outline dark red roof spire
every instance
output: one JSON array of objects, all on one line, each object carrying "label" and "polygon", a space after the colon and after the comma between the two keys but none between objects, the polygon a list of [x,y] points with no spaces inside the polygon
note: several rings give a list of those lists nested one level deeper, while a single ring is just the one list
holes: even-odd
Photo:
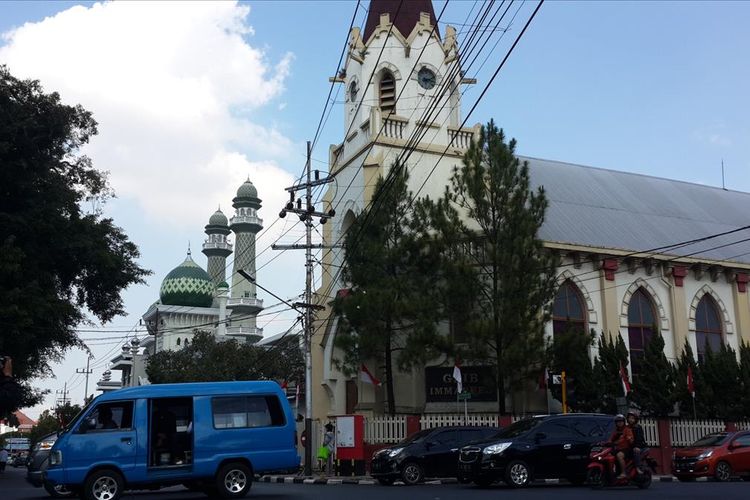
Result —
[{"label": "dark red roof spire", "polygon": [[[390,20],[404,37],[408,37],[420,19],[420,13],[423,12],[429,13],[432,26],[437,24],[435,13],[431,0],[371,0],[367,19],[363,36],[363,40],[366,42],[379,24],[381,14],[390,13]],[[439,34],[437,27],[435,33]]]}]

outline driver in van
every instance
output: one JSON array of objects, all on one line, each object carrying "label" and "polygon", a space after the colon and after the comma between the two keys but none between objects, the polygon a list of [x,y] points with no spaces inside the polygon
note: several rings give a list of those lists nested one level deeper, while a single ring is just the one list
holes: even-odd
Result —
[{"label": "driver in van", "polygon": [[625,417],[621,414],[615,415],[615,429],[613,433],[610,437],[609,442],[613,444],[613,453],[616,457],[620,468],[620,472],[618,479],[626,478],[626,465],[625,460],[626,454],[630,454],[634,443],[634,436],[632,431],[626,424]]},{"label": "driver in van", "polygon": [[117,423],[113,420],[111,408],[104,406],[99,409],[97,419],[99,424],[98,429],[117,429],[118,427]]}]

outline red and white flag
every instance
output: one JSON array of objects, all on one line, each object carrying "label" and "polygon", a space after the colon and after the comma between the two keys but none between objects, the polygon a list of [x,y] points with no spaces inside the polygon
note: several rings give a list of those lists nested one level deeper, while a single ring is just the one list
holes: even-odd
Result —
[{"label": "red and white flag", "polygon": [[381,382],[371,374],[371,373],[367,368],[365,364],[362,363],[360,373],[360,380],[366,383],[371,384],[377,387],[381,385]]},{"label": "red and white flag", "polygon": [[457,384],[457,393],[461,393],[463,390],[462,379],[462,375],[459,362],[457,360],[454,365],[453,373],[453,377]]},{"label": "red and white flag", "polygon": [[545,368],[541,374],[540,377],[539,381],[538,386],[540,390],[546,390],[547,388],[548,383],[549,373],[547,368]]},{"label": "red and white flag", "polygon": [[280,385],[282,389],[286,391],[287,387],[288,389],[288,384],[286,380],[284,380]]},{"label": "red and white flag", "polygon": [[695,395],[695,391],[693,375],[692,368],[689,364],[688,366],[687,373],[687,385],[688,391],[694,399]]},{"label": "red and white flag", "polygon": [[620,364],[620,372],[622,384],[623,388],[624,396],[626,396],[631,392],[631,388],[627,373],[624,368],[622,364]]}]

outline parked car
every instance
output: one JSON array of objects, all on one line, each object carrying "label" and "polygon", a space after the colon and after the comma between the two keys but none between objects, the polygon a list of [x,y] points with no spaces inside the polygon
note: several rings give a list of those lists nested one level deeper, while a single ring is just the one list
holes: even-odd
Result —
[{"label": "parked car", "polygon": [[456,477],[458,457],[460,448],[470,442],[485,439],[498,433],[500,429],[496,427],[450,426],[423,430],[411,436],[394,446],[377,451],[372,457],[371,466],[371,476],[384,485],[391,485],[398,479],[409,485],[416,484],[428,477]]},{"label": "parked car", "polygon": [[463,447],[460,452],[458,480],[462,482],[471,481],[480,486],[486,486],[501,480],[513,487],[525,487],[534,479],[563,478],[575,484],[584,484],[592,445],[607,440],[614,426],[613,417],[601,414],[564,414],[537,416],[518,421],[504,429],[491,439]]},{"label": "parked car", "polygon": [[64,484],[54,486],[44,483],[43,478],[43,474],[48,466],[49,453],[53,445],[57,439],[57,433],[52,433],[41,438],[34,446],[26,461],[27,469],[26,481],[35,487],[44,487],[51,496],[58,498],[71,497],[73,492],[65,488]]},{"label": "parked car", "polygon": [[719,481],[728,481],[735,475],[750,476],[750,431],[742,431],[738,432],[718,432],[707,435],[685,448],[677,449],[673,455],[672,473],[681,481],[691,481],[698,477],[712,477]]},{"label": "parked car", "polygon": [[213,498],[241,498],[248,493],[255,474],[297,471],[300,461],[296,448],[294,415],[280,386],[271,380],[175,384],[159,384],[125,388],[98,396],[60,435],[50,451],[48,468],[43,475],[45,483],[52,486],[63,485],[88,500],[118,500],[126,489],[157,489],[166,485],[183,484],[193,489],[202,489]]}]

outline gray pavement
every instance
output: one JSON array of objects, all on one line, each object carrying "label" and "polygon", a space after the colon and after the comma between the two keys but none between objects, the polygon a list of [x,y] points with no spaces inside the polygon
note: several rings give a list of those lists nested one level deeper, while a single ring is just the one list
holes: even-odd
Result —
[{"label": "gray pavement", "polygon": [[[742,500],[750,497],[750,482],[716,483],[712,482],[692,483],[656,482],[647,491],[633,488],[606,489],[599,491],[567,485],[538,485],[522,490],[514,490],[501,485],[484,489],[470,485],[448,484],[427,484],[413,487],[401,486],[384,487],[379,485],[363,484],[317,484],[269,483],[257,482],[253,487],[248,499],[277,500],[305,500],[309,499],[342,500],[381,500],[385,498],[389,500],[435,500],[456,499],[460,500],[509,499],[543,499],[566,500],[611,498],[616,499],[634,499],[682,500],[703,499]],[[49,499],[44,489],[31,487],[24,481],[25,469],[9,469],[0,476],[0,500]],[[174,500],[205,499],[205,495],[192,493],[181,487],[173,487],[154,492],[128,492],[123,498],[142,500]]]}]

